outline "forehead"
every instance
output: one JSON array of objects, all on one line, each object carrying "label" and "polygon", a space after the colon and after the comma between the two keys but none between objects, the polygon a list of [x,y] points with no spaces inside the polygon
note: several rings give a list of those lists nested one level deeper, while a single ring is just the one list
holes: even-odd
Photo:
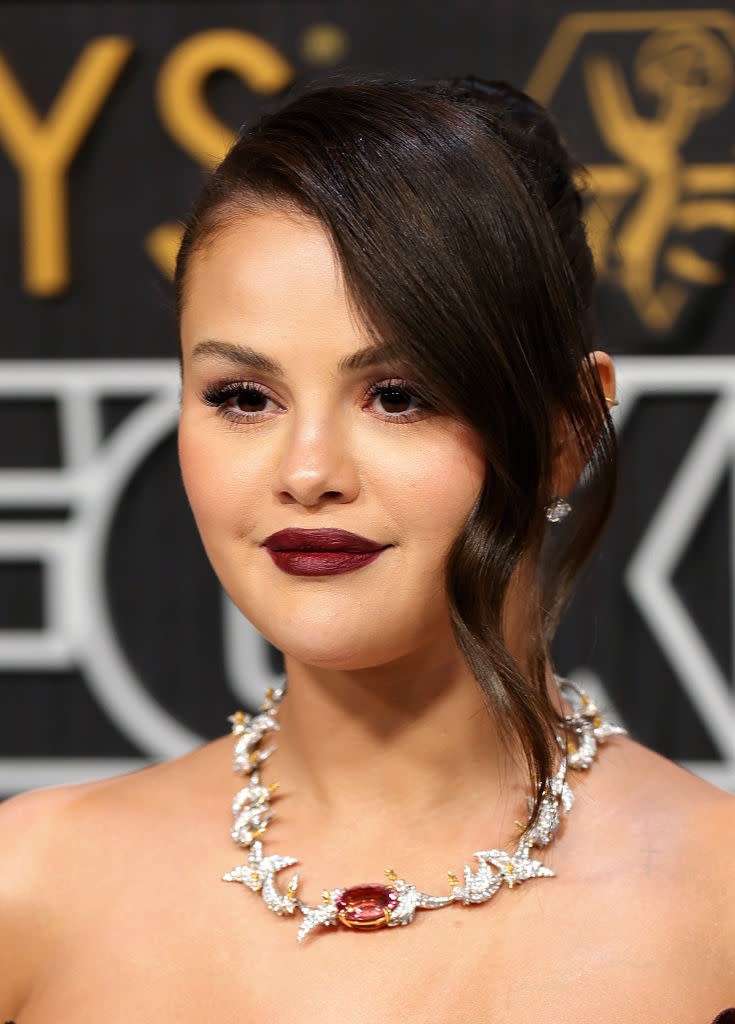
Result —
[{"label": "forehead", "polygon": [[337,295],[344,291],[341,270],[327,232],[317,220],[295,213],[266,208],[236,216],[217,229],[192,252],[186,275],[184,308],[211,298],[235,300],[239,297],[252,299],[269,292],[280,292],[284,297],[288,288],[319,288],[328,294]]},{"label": "forehead", "polygon": [[317,347],[323,355],[339,350],[340,359],[345,349],[372,348],[374,342],[354,308],[344,283],[340,265],[328,234],[319,222],[302,214],[265,209],[235,217],[192,252],[186,274],[181,319],[182,350],[185,357],[203,349],[214,355],[211,340],[272,351],[276,359],[284,345],[304,351]]}]

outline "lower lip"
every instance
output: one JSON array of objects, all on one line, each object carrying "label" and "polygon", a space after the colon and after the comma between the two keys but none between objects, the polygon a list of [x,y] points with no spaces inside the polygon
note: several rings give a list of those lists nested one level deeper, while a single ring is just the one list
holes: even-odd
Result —
[{"label": "lower lip", "polygon": [[373,562],[386,548],[364,553],[350,552],[315,552],[284,550],[278,551],[268,548],[268,553],[278,567],[289,574],[301,576],[325,576],[351,572]]}]

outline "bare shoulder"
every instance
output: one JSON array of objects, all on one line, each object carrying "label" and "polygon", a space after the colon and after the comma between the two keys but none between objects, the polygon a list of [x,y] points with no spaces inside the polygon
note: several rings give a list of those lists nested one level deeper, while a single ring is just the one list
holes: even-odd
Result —
[{"label": "bare shoulder", "polygon": [[124,873],[132,878],[149,860],[139,856],[141,848],[153,854],[157,846],[170,853],[171,836],[182,808],[207,807],[213,802],[206,795],[207,780],[216,774],[206,767],[211,763],[227,780],[227,773],[218,770],[224,753],[215,742],[180,758],[127,775],[88,783],[31,791],[0,803],[0,947],[3,951],[2,985],[0,989],[0,1020],[16,1016],[45,961],[80,921],[93,921],[107,885],[117,884]]},{"label": "bare shoulder", "polygon": [[85,785],[32,791],[9,799],[0,804],[0,947],[3,951],[3,980],[0,1010],[7,1016],[16,1013],[53,941],[53,917],[64,889],[60,884],[64,871],[63,839],[77,804],[94,785]]},{"label": "bare shoulder", "polygon": [[714,974],[722,978],[730,990],[735,970],[735,873],[731,870],[735,851],[735,796],[670,762],[657,758],[664,766],[659,768],[661,781],[661,802],[670,808],[668,826],[662,829],[662,835],[673,851],[672,861],[678,877],[687,881],[679,886],[682,897],[681,916],[683,925],[696,923],[707,938],[705,946]]},{"label": "bare shoulder", "polygon": [[656,831],[669,840],[673,848],[683,856],[700,856],[707,851],[713,858],[719,854],[731,858],[735,841],[735,795],[718,787],[631,739],[610,741],[610,748],[601,759],[602,787],[615,806],[627,806],[634,819],[644,820]]},{"label": "bare shoulder", "polygon": [[103,786],[103,781],[76,785],[62,786],[30,791],[7,799],[0,806],[0,894],[6,909],[25,899],[28,893],[34,889],[37,873],[47,867],[53,851],[59,852],[59,845],[76,810],[86,797]]},{"label": "bare shoulder", "polygon": [[[134,844],[139,830],[149,831],[153,822],[159,822],[161,831],[166,831],[169,821],[184,806],[194,809],[211,802],[211,785],[222,778],[223,790],[227,791],[226,755],[220,739],[179,757],[129,774],[86,783],[31,791],[0,803],[0,857],[4,878],[15,879],[14,891],[22,891],[21,879],[54,864],[55,873],[79,871],[103,854],[108,857],[112,849]],[[0,892],[9,886],[0,882]]]},{"label": "bare shoulder", "polygon": [[694,847],[705,845],[717,837],[719,845],[727,835],[731,842],[735,837],[735,795],[711,783],[633,740],[624,739],[612,755],[610,767],[621,779],[621,792],[631,803],[654,817],[659,827],[664,828],[667,821],[684,841],[690,841]]},{"label": "bare shoulder", "polygon": [[653,883],[660,899],[665,900],[671,913],[660,917],[671,924],[671,914],[678,915],[682,934],[706,934],[709,954],[718,959],[730,979],[735,971],[735,872],[731,871],[735,848],[735,796],[628,738],[612,742],[599,761],[601,790],[591,792],[590,801],[609,808],[609,813],[600,811],[605,839],[612,850],[624,853],[641,867],[641,880],[647,886]]}]

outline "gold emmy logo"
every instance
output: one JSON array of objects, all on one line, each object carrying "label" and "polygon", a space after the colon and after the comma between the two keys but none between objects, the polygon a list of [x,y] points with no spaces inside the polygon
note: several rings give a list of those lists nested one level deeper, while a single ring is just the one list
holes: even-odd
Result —
[{"label": "gold emmy logo", "polygon": [[[644,326],[653,333],[671,329],[693,288],[721,284],[725,276],[710,243],[713,231],[735,234],[735,166],[732,159],[735,80],[735,16],[722,10],[681,12],[615,12],[571,14],[560,22],[526,86],[528,93],[557,113],[565,129],[577,130],[578,118],[566,116],[566,103],[573,96],[578,108],[578,92],[571,93],[575,84],[582,90],[598,154],[600,145],[614,158],[610,163],[588,158],[590,135],[572,138],[566,131],[573,148],[588,167],[592,197],[587,213],[588,230],[600,276],[622,288]],[[722,162],[706,162],[696,157],[714,145]],[[706,240],[711,251],[702,251]]]}]

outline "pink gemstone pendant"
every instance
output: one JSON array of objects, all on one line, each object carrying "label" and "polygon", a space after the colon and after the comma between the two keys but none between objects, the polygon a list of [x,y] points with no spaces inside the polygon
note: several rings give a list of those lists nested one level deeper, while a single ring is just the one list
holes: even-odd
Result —
[{"label": "pink gemstone pendant", "polygon": [[398,893],[393,887],[372,883],[368,883],[347,888],[336,901],[339,921],[347,927],[367,930],[381,928],[387,924],[398,902]]}]

